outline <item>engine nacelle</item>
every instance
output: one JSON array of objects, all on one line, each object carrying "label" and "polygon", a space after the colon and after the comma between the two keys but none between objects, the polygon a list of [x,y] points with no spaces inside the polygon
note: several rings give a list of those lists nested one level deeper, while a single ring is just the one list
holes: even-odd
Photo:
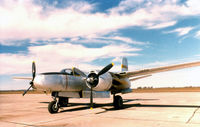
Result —
[{"label": "engine nacelle", "polygon": [[[112,77],[110,73],[107,72],[105,73],[104,74],[99,76],[98,84],[93,88],[93,90],[98,91],[105,91],[110,89],[112,85]],[[89,84],[88,87],[90,88]]]}]

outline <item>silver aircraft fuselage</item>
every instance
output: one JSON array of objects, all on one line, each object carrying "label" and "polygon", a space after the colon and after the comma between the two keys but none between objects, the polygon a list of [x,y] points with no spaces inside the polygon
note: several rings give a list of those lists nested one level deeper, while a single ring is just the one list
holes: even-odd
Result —
[{"label": "silver aircraft fuselage", "polygon": [[[86,80],[82,77],[77,75],[72,75],[61,73],[42,73],[44,74],[39,74],[35,77],[34,82],[34,88],[38,89],[36,90],[47,91],[58,91],[56,92],[64,91],[75,92],[86,91],[90,90],[90,89],[85,81]],[[118,90],[121,90],[130,88],[130,82],[128,78],[123,78],[117,81],[119,82],[116,84],[111,80],[113,80],[109,73],[106,73],[99,77],[100,78],[99,83],[94,89],[96,91],[108,91],[114,88]]]},{"label": "silver aircraft fuselage", "polygon": [[36,76],[34,81],[34,85],[38,90],[53,91],[80,91],[86,88],[86,84],[82,77],[78,76],[69,75],[63,74],[40,74]]}]

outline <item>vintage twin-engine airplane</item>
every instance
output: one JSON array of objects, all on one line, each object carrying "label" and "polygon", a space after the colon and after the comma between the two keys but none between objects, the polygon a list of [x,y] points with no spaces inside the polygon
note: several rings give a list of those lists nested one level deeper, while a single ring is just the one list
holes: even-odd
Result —
[{"label": "vintage twin-engine airplane", "polygon": [[32,63],[32,78],[26,78],[14,77],[17,79],[30,79],[30,86],[23,94],[24,96],[31,87],[34,89],[51,92],[51,94],[54,100],[48,104],[48,109],[50,113],[57,113],[60,107],[64,107],[67,106],[69,98],[90,98],[90,108],[93,108],[93,98],[109,98],[111,93],[113,96],[113,104],[115,109],[121,109],[123,106],[123,101],[122,97],[115,94],[121,93],[123,94],[133,92],[130,88],[130,81],[132,81],[147,77],[154,73],[168,71],[196,66],[200,66],[200,62],[195,62],[175,65],[155,68],[141,70],[133,71],[128,71],[128,63],[126,58],[122,58],[121,71],[117,73],[108,71],[115,65],[112,63],[108,65],[101,70],[91,71],[87,74],[77,68],[68,69],[64,69],[59,72],[51,72],[43,73],[36,75],[36,69],[35,62]]}]

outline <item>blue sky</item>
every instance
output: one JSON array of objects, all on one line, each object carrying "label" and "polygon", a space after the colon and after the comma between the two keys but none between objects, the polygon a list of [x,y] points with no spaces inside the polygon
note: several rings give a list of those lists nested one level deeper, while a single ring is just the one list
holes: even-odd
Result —
[{"label": "blue sky", "polygon": [[[28,81],[18,81],[12,80],[12,76],[30,76],[31,68],[31,62],[36,60],[37,69],[37,73],[49,71],[59,71],[65,68],[75,66],[85,71],[89,71],[95,69],[100,69],[111,62],[115,62],[115,66],[111,71],[120,71],[120,57],[127,56],[129,63],[129,70],[134,70],[175,64],[200,60],[200,9],[198,0],[159,0],[155,1],[147,0],[79,0],[31,0],[27,1],[19,0],[2,0],[0,3],[0,83],[0,89],[26,89],[28,86]],[[178,86],[176,87],[187,86],[200,86],[200,80],[197,75],[200,75],[200,67],[193,68],[157,74],[147,78],[136,81],[132,83],[133,87],[144,86],[163,87]]]}]

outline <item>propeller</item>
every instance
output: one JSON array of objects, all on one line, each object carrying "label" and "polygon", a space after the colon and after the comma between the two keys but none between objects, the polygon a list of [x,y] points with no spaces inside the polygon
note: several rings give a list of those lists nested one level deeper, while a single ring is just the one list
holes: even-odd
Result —
[{"label": "propeller", "polygon": [[86,78],[86,83],[89,85],[90,89],[90,109],[93,109],[93,88],[96,87],[99,81],[99,76],[102,75],[110,70],[114,65],[114,63],[112,63],[108,65],[98,72],[98,74],[94,73],[96,72],[91,72]]},{"label": "propeller", "polygon": [[98,72],[98,74],[97,74],[94,72],[93,71],[88,74],[90,75],[87,75],[83,72],[77,68],[74,67],[73,70],[75,72],[83,77],[84,77],[85,80],[90,89],[90,109],[93,109],[93,88],[97,86],[99,81],[99,76],[102,75],[110,70],[114,65],[114,63],[112,63],[108,65]]},{"label": "propeller", "polygon": [[36,74],[36,68],[34,60],[32,63],[32,79],[29,84],[30,84],[30,87],[25,91],[24,92],[22,95],[24,96],[30,89],[32,87],[33,89],[34,83],[35,82],[33,82],[35,78]]}]

